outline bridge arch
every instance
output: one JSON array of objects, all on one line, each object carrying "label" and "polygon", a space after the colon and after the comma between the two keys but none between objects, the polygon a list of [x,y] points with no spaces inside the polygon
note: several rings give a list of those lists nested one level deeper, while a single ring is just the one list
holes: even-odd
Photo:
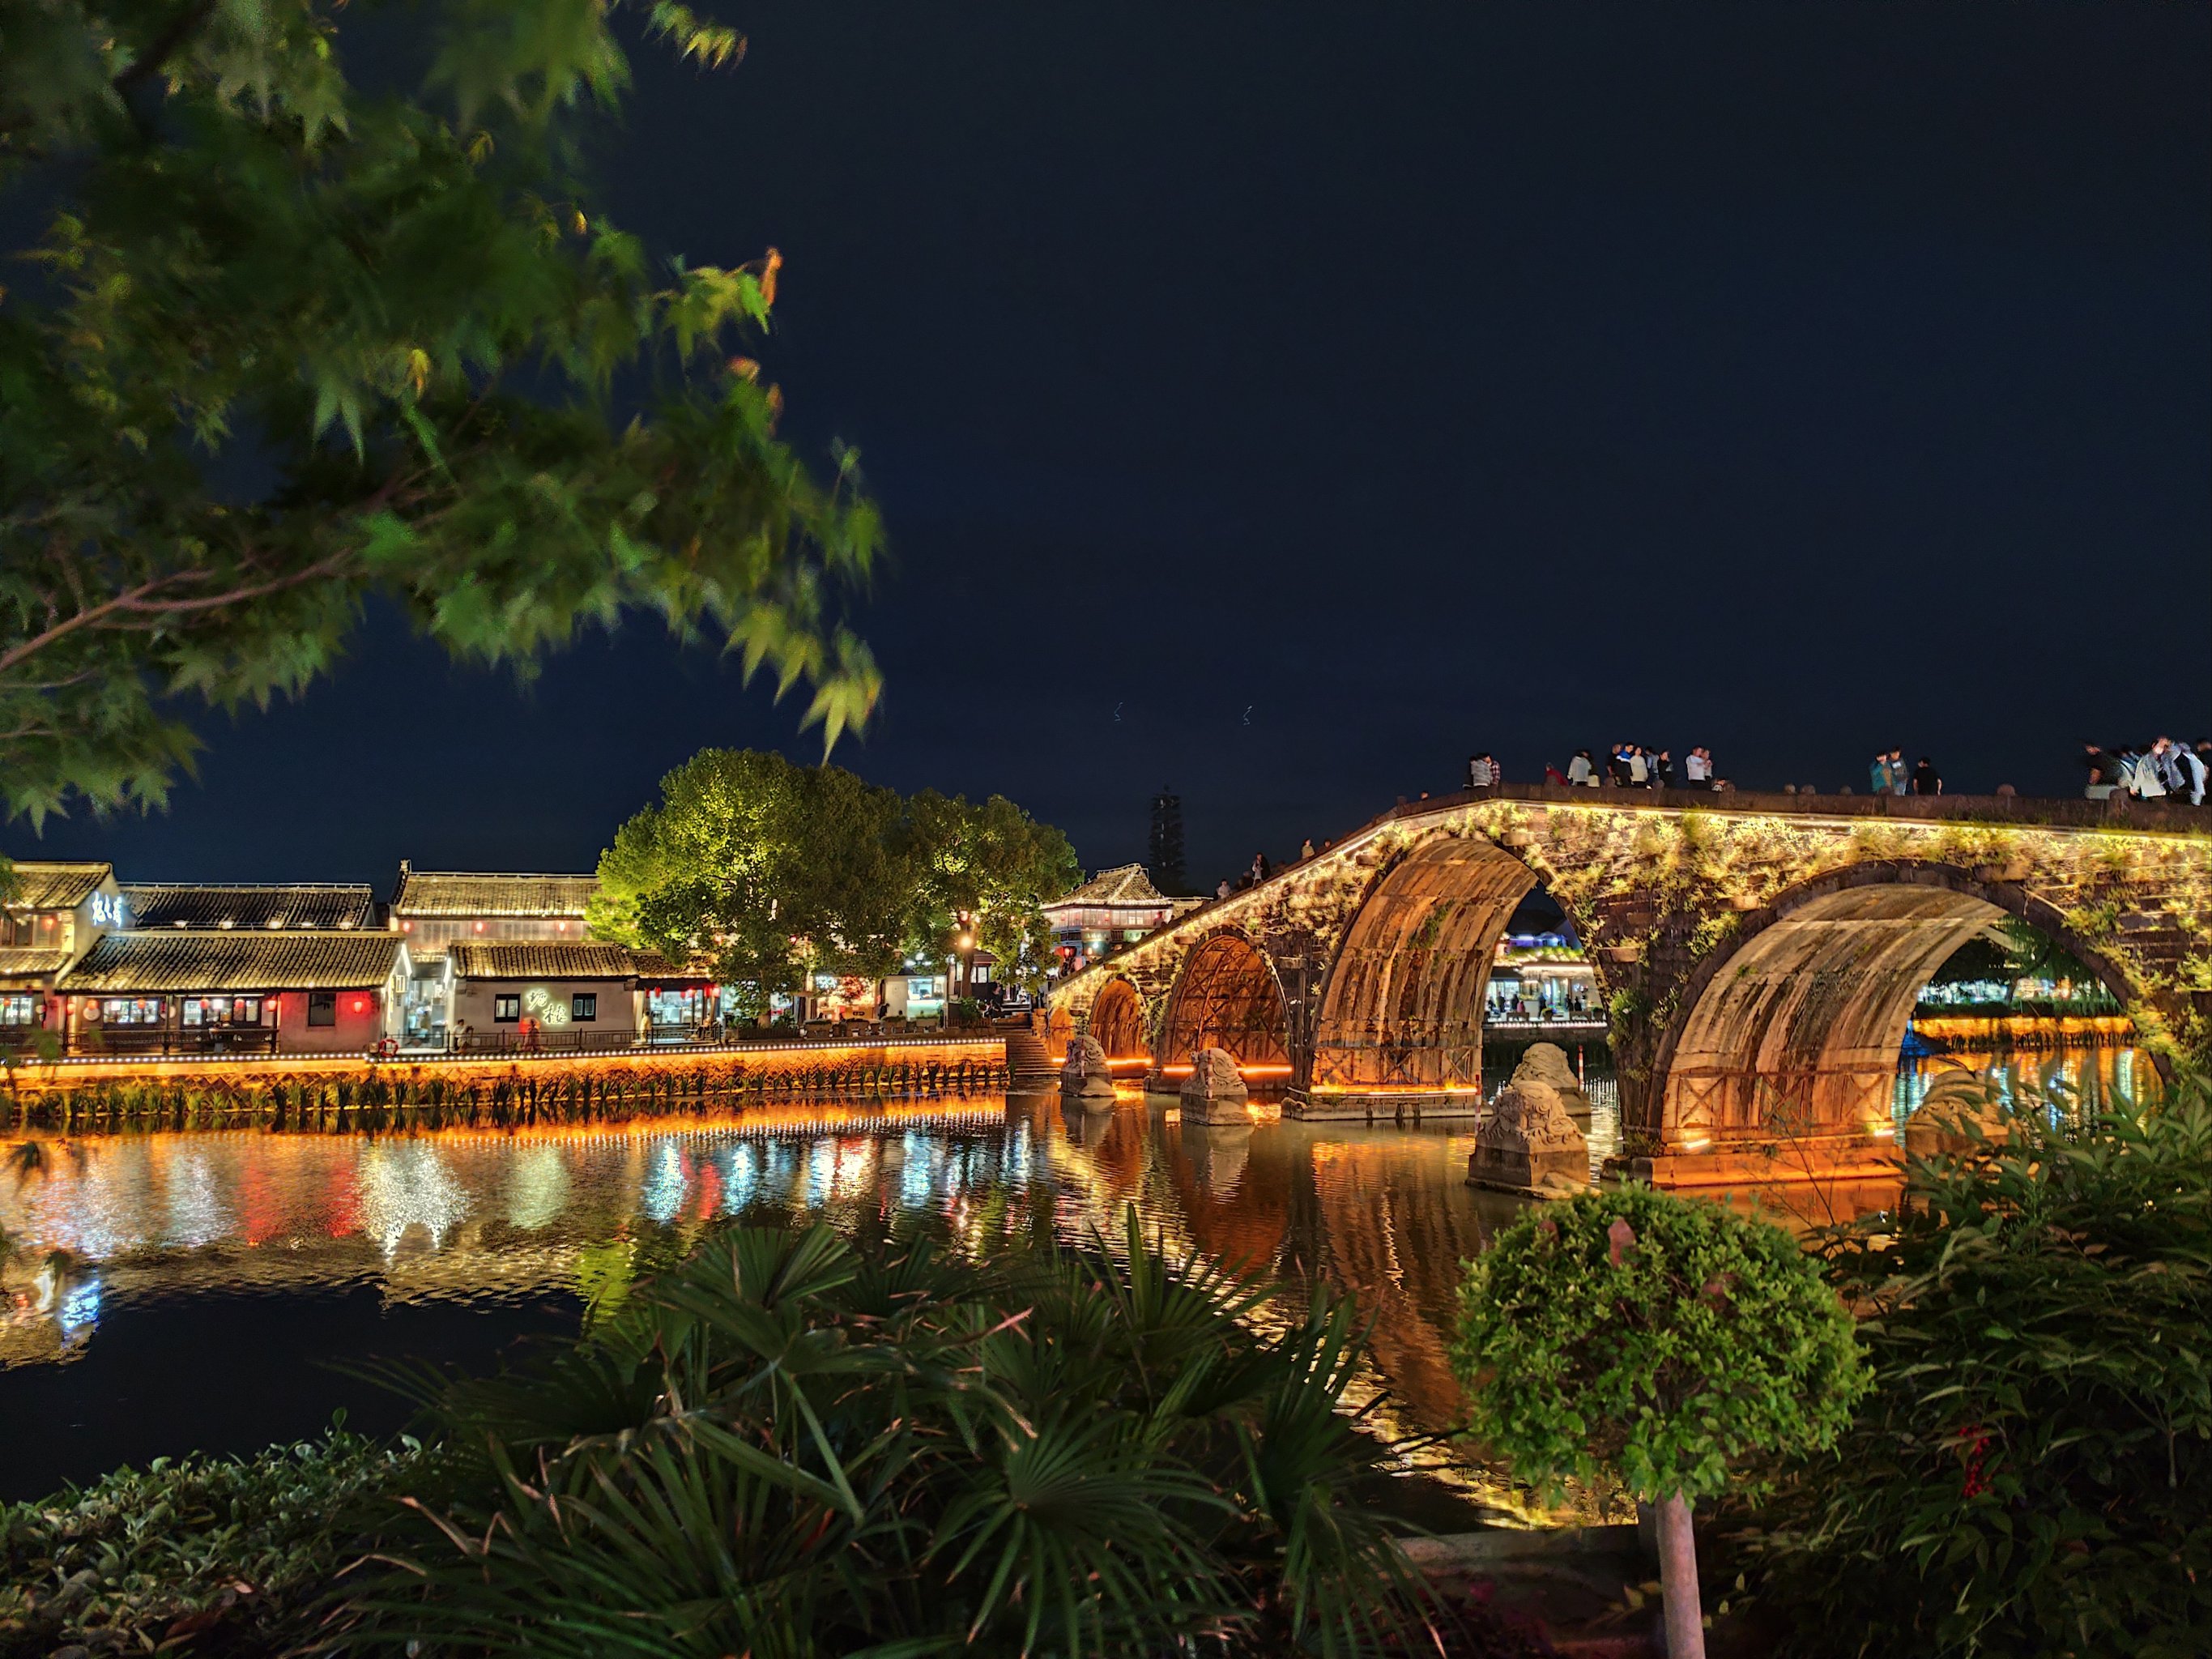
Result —
[{"label": "bridge arch", "polygon": [[1152,1058],[1143,999],[1132,981],[1123,975],[1109,978],[1093,998],[1087,1018],[1086,1033],[1101,1043],[1110,1060]]},{"label": "bridge arch", "polygon": [[2125,973],[2075,935],[2054,907],[2012,883],[1984,881],[1952,866],[1879,860],[1852,866],[1798,884],[1743,919],[1727,942],[1707,954],[1685,980],[1676,1010],[1661,1037],[1638,1125],[1693,1153],[1716,1144],[1789,1135],[1856,1137],[1887,1132],[1899,1055],[1920,990],[1952,953],[2002,916],[2015,916],[2059,942],[2128,1005],[2136,996]]},{"label": "bridge arch", "polygon": [[1277,971],[1257,944],[1241,929],[1226,927],[1212,931],[1188,951],[1166,998],[1153,1054],[1161,1069],[1186,1067],[1194,1049],[1211,1045],[1226,1049],[1244,1069],[1267,1068],[1289,1076],[1291,1055],[1287,1003]]},{"label": "bridge arch", "polygon": [[1497,948],[1517,904],[1539,884],[1536,872],[1514,854],[1480,836],[1442,836],[1421,843],[1394,861],[1374,880],[1345,933],[1330,967],[1314,1039],[1308,1089],[1316,1094],[1406,1089],[1480,1091],[1483,1022],[1489,978]]}]

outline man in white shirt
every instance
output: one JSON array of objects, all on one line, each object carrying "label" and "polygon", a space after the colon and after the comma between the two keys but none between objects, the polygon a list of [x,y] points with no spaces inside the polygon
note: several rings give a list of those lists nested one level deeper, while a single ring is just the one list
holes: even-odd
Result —
[{"label": "man in white shirt", "polygon": [[1707,750],[1702,747],[1695,747],[1685,757],[1685,778],[1686,785],[1694,787],[1709,786],[1711,779],[1711,760]]}]

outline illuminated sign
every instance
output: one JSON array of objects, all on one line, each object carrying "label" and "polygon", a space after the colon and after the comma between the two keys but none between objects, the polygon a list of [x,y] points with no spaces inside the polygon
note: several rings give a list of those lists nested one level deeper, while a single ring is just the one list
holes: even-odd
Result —
[{"label": "illuminated sign", "polygon": [[556,998],[549,989],[542,985],[526,988],[522,995],[522,1006],[526,1014],[544,1026],[564,1026],[570,1020],[570,1010],[565,1001]]},{"label": "illuminated sign", "polygon": [[120,927],[125,925],[127,910],[125,902],[122,896],[94,892],[88,902],[88,916],[94,926]]}]

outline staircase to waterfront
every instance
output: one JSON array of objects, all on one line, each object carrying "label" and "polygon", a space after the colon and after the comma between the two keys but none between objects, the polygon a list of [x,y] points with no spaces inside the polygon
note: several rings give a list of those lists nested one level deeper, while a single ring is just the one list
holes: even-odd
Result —
[{"label": "staircase to waterfront", "polygon": [[1018,1085],[1026,1082],[1032,1084],[1051,1081],[1057,1074],[1042,1036],[1029,1023],[1001,1027],[1010,1082]]}]

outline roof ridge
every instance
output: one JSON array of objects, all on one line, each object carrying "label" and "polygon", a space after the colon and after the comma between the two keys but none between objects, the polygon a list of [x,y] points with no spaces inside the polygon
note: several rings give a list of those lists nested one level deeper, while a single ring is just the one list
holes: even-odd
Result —
[{"label": "roof ridge", "polygon": [[136,880],[121,884],[126,890],[158,888],[191,890],[333,890],[374,892],[374,884],[368,882],[266,881],[215,881]]},{"label": "roof ridge", "polygon": [[409,876],[483,876],[483,880],[600,880],[599,869],[406,869]]}]

